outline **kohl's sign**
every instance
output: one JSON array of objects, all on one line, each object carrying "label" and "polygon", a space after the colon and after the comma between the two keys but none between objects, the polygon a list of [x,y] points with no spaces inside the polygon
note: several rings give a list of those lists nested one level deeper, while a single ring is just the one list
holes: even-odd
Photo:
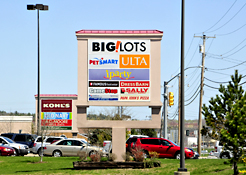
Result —
[{"label": "kohl's sign", "polygon": [[41,112],[72,112],[72,100],[42,100],[41,103]]}]

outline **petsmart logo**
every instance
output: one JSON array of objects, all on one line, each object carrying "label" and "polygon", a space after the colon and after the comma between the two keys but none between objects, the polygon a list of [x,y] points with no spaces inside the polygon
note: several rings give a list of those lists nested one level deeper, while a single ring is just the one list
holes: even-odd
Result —
[{"label": "petsmart logo", "polygon": [[110,59],[100,58],[102,59],[96,58],[92,58],[94,59],[89,60],[89,64],[92,65],[117,65],[118,64],[118,60],[116,59]]}]

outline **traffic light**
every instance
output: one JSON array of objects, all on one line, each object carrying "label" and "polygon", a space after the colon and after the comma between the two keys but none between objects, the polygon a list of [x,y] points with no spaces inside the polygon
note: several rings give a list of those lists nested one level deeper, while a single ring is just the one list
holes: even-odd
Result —
[{"label": "traffic light", "polygon": [[173,92],[169,92],[169,106],[173,106],[174,104],[174,97]]}]

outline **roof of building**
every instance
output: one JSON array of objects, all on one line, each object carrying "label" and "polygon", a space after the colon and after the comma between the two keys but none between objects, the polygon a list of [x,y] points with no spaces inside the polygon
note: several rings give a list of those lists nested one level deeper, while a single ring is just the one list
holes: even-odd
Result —
[{"label": "roof of building", "polygon": [[[75,94],[40,94],[40,97],[76,97],[79,95]],[[35,97],[39,96],[37,94],[36,93]]]},{"label": "roof of building", "polygon": [[163,31],[157,30],[80,30],[75,32],[78,34],[159,34],[163,33]]}]

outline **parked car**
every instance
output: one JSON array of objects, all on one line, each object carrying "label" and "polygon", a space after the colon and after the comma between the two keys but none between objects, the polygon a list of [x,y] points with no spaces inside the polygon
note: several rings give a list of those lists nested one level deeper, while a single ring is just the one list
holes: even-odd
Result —
[{"label": "parked car", "polygon": [[[42,138],[43,137],[40,136],[36,137],[36,138],[34,142],[34,146],[31,148],[31,152],[35,154],[39,154],[40,157],[41,155],[41,148],[42,142]],[[43,139],[43,145],[42,147],[45,147],[47,145],[52,143],[52,142],[65,139],[64,137],[48,136],[44,136]]]},{"label": "parked car", "polygon": [[29,147],[26,145],[17,143],[10,139],[6,137],[0,136],[0,145],[4,146],[8,146],[14,148],[15,152],[16,155],[20,155],[22,156],[27,155],[30,151],[29,152]]},{"label": "parked car", "polygon": [[48,155],[56,157],[67,156],[77,156],[78,152],[81,151],[88,152],[89,156],[97,152],[100,153],[102,153],[103,156],[107,156],[107,154],[103,149],[98,147],[92,146],[83,139],[67,138],[69,139],[60,140],[52,144],[46,145],[44,148],[44,155]]},{"label": "parked car", "polygon": [[227,159],[229,159],[234,156],[232,154],[231,151],[227,150],[224,149],[223,145],[220,141],[216,141],[215,146],[214,156],[218,157],[216,158]]},{"label": "parked car", "polygon": [[191,148],[187,148],[190,149],[192,152],[193,150],[194,156],[193,155],[192,159],[198,159],[200,155],[199,154],[199,153],[195,151]]},{"label": "parked car", "polygon": [[147,138],[150,136],[142,135],[132,135],[127,139],[126,144],[126,152],[130,152],[131,154],[131,149],[133,148],[135,143],[136,143],[138,137],[139,138]]},{"label": "parked car", "polygon": [[28,134],[10,133],[4,133],[0,135],[6,137],[7,137],[11,139],[17,143],[25,144],[26,145],[30,148],[32,148],[34,144],[34,141],[37,136],[36,135]]},{"label": "parked car", "polygon": [[15,155],[15,151],[12,147],[6,146],[2,146],[4,145],[0,146],[0,156],[8,156]]},{"label": "parked car", "polygon": [[[215,146],[214,156],[216,156],[218,158],[225,159],[229,159],[233,157],[233,155],[231,151],[226,149],[225,148],[221,142],[220,141],[216,141]],[[246,147],[243,147],[243,151],[246,152]]]},{"label": "parked car", "polygon": [[[148,157],[150,151],[159,153],[159,157],[162,158],[173,158],[180,159],[180,146],[179,146],[175,143],[169,140],[162,138],[137,138],[137,140],[134,145],[133,147],[139,147],[142,149],[143,149],[145,157]],[[185,158],[191,158],[194,156],[194,152],[187,148],[185,148]]]},{"label": "parked car", "polygon": [[[130,136],[126,142],[126,151],[131,152],[129,151],[130,147],[129,148],[130,144],[130,143],[135,142],[136,142],[136,137],[137,138],[142,137],[150,137],[146,135],[130,135]],[[104,141],[103,143],[103,147],[106,152],[112,153],[112,142],[110,141]],[[135,139],[133,139],[134,137]]]}]

